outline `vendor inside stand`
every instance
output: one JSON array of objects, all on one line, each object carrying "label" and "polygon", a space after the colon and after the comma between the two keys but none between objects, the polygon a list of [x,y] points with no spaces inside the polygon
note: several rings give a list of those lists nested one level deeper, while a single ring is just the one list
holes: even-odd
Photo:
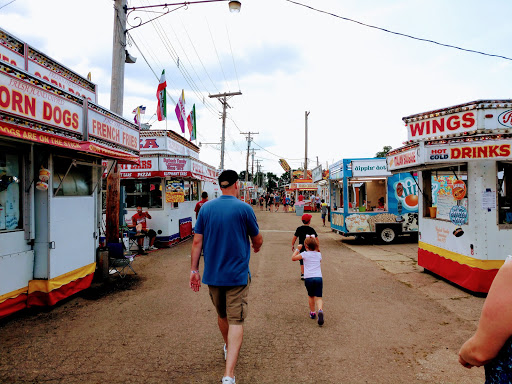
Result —
[{"label": "vendor inside stand", "polygon": [[[377,211],[385,211],[386,209],[385,205],[387,192],[386,182],[386,178],[352,178],[350,182],[351,188],[349,188],[349,199],[351,208],[354,212]],[[382,204],[379,203],[380,199],[383,199]]]}]

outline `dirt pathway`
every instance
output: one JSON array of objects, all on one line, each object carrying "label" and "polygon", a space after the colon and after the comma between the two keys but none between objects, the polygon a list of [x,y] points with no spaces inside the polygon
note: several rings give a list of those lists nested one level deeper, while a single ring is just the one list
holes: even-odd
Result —
[{"label": "dirt pathway", "polygon": [[[265,245],[251,260],[252,281],[244,341],[236,373],[238,383],[483,383],[483,370],[466,370],[457,364],[457,348],[474,332],[474,323],[458,316],[411,285],[403,284],[373,261],[346,247],[325,228],[321,227],[319,214],[314,214],[313,225],[320,234],[323,265],[326,324],[321,328],[308,318],[307,296],[299,275],[299,263],[291,261],[291,238],[300,221],[294,214],[261,212],[257,213]],[[219,383],[223,372],[222,340],[216,325],[216,316],[205,286],[196,294],[188,288],[190,241],[170,249],[155,251],[136,260],[135,267],[139,274],[111,284],[107,289],[90,289],[49,310],[25,312],[0,322],[0,383]]]}]

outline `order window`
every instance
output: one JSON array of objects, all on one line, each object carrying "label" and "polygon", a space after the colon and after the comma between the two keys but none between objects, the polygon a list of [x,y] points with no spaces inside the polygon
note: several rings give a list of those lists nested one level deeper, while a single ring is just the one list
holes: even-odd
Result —
[{"label": "order window", "polygon": [[[462,205],[467,211],[468,207],[468,201],[467,197],[468,181],[467,164],[464,165],[433,170],[428,170],[422,171],[422,175],[423,183],[422,187],[423,199],[423,217],[428,217],[450,221],[450,211],[453,206]],[[464,182],[466,192],[463,197],[459,196],[454,196],[454,191],[460,181]]]},{"label": "order window", "polygon": [[152,179],[121,179],[121,185],[125,187],[126,193],[126,200],[127,208],[135,208],[138,206],[145,208],[162,208],[162,183],[160,178],[154,178]]},{"label": "order window", "polygon": [[497,203],[498,209],[498,224],[512,224],[512,163],[497,162],[497,193],[498,199]]},{"label": "order window", "polygon": [[13,151],[4,147],[0,147],[0,231],[14,230],[22,228],[22,209],[21,200],[22,196],[21,179],[21,156]]}]

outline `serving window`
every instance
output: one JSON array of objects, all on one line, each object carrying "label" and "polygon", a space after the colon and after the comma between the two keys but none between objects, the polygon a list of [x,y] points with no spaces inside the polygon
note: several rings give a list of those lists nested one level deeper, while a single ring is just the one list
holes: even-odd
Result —
[{"label": "serving window", "polygon": [[22,205],[21,170],[22,158],[18,151],[10,148],[0,146],[0,232],[5,231],[20,229],[22,228]]},{"label": "serving window", "polygon": [[497,195],[498,199],[497,203],[498,219],[498,224],[512,225],[512,163],[497,162]]},{"label": "serving window", "polygon": [[373,178],[359,178],[361,179],[354,178],[349,180],[349,186],[348,190],[349,194],[349,211],[357,212],[376,211],[388,211],[387,200],[387,177],[375,177]]},{"label": "serving window", "polygon": [[423,202],[422,213],[424,217],[437,218],[435,219],[450,221],[450,212],[453,206],[461,206],[468,210],[468,200],[467,196],[468,180],[467,164],[454,167],[449,167],[432,170],[426,170],[422,171],[422,175],[423,185],[422,184]]},{"label": "serving window", "polygon": [[138,206],[145,208],[162,208],[162,178],[152,178],[150,179],[121,179],[121,186],[124,186],[126,191],[126,200],[127,208],[135,208]]},{"label": "serving window", "polygon": [[89,164],[85,165],[65,157],[53,156],[53,191],[56,196],[88,196],[92,194],[94,186],[93,180],[94,176],[94,168]]}]

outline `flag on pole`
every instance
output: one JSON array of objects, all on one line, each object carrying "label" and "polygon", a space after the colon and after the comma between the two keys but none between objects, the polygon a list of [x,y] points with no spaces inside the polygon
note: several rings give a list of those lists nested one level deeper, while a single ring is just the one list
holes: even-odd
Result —
[{"label": "flag on pole", "polygon": [[180,97],[175,109],[175,112],[177,117],[183,134],[185,133],[185,118],[186,114],[185,107],[185,101],[184,90],[182,90],[182,94]]},{"label": "flag on pole", "polygon": [[141,125],[141,114],[145,114],[145,109],[147,108],[141,105],[133,110],[132,113],[136,114],[135,115],[134,120],[135,124],[139,126],[140,129]]},{"label": "flag on pole", "polygon": [[196,140],[196,126],[195,107],[195,103],[188,117],[187,118],[187,125],[189,130],[190,136],[190,141],[195,140]]},{"label": "flag on pole", "polygon": [[166,119],[166,87],[165,70],[163,70],[162,73],[158,87],[156,95],[158,101],[157,108],[157,115],[158,121],[162,121],[162,120]]},{"label": "flag on pole", "polygon": [[139,113],[141,114],[145,114],[146,107],[141,105],[141,106],[138,107],[133,110],[132,113],[135,114]]}]

